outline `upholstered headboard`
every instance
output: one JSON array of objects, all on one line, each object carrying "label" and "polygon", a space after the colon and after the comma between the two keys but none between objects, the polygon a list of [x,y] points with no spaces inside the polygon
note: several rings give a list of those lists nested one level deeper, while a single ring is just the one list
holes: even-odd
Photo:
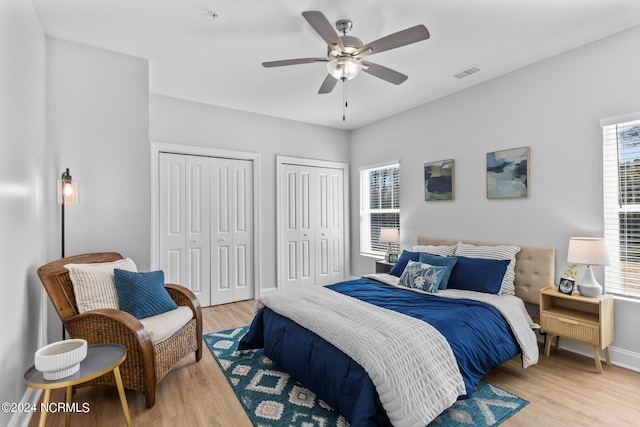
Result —
[{"label": "upholstered headboard", "polygon": [[[516,245],[521,247],[521,251],[516,255],[515,278],[515,289],[516,295],[526,302],[535,304],[539,304],[540,289],[547,287],[554,283],[555,270],[555,248],[546,248]],[[490,246],[502,245],[497,243],[470,241],[455,239],[434,238],[426,237],[418,237],[416,241],[416,245],[453,245],[459,242],[477,245]]]}]

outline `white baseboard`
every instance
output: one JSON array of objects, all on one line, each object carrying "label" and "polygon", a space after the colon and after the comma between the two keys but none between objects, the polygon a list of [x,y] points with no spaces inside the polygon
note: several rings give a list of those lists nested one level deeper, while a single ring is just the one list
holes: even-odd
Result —
[{"label": "white baseboard", "polygon": [[[16,412],[12,417],[9,422],[7,427],[27,427],[34,413],[29,411],[22,412]],[[23,406],[32,405],[37,405],[39,401],[41,394],[42,390],[27,388],[27,389],[21,401]],[[37,413],[39,414],[39,410]]]},{"label": "white baseboard", "polygon": [[[640,372],[640,353],[633,352],[612,346],[609,346],[609,352],[612,364],[623,368],[638,372]],[[593,354],[590,348],[584,344],[567,339],[562,339],[560,345],[561,349],[585,356],[593,359]],[[539,336],[540,341],[544,342],[544,336]],[[600,351],[602,360],[604,357],[601,350]]]}]

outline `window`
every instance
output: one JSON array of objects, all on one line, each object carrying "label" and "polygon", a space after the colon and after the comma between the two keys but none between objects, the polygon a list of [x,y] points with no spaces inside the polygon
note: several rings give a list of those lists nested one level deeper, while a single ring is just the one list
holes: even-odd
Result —
[{"label": "window", "polygon": [[605,268],[605,292],[631,297],[640,298],[640,120],[603,125],[604,151],[604,206],[605,236],[611,257],[611,265]]},{"label": "window", "polygon": [[[397,161],[389,164],[378,165],[360,169],[360,254],[365,255],[385,255],[389,244],[379,242],[380,228],[399,228],[399,217],[400,213],[399,198],[399,165]],[[392,247],[397,253],[399,249],[399,243],[393,243]]]}]

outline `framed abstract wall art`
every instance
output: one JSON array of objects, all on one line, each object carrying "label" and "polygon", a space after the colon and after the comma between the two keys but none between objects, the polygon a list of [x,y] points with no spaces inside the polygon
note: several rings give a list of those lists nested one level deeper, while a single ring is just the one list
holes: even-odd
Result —
[{"label": "framed abstract wall art", "polygon": [[529,147],[518,148],[487,153],[486,158],[486,175],[487,199],[515,198],[526,198],[529,194]]},{"label": "framed abstract wall art", "polygon": [[424,163],[425,201],[448,200],[454,200],[454,163],[453,159]]}]

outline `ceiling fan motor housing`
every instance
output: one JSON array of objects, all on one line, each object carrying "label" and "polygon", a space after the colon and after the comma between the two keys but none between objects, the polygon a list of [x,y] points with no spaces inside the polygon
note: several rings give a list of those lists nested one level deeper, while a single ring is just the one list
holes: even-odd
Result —
[{"label": "ceiling fan motor housing", "polygon": [[351,56],[355,51],[363,46],[363,42],[358,38],[353,36],[343,35],[345,36],[340,36],[340,38],[344,47],[345,48],[343,52],[336,50],[336,47],[331,45],[328,46],[328,58],[331,59],[341,56]]}]

